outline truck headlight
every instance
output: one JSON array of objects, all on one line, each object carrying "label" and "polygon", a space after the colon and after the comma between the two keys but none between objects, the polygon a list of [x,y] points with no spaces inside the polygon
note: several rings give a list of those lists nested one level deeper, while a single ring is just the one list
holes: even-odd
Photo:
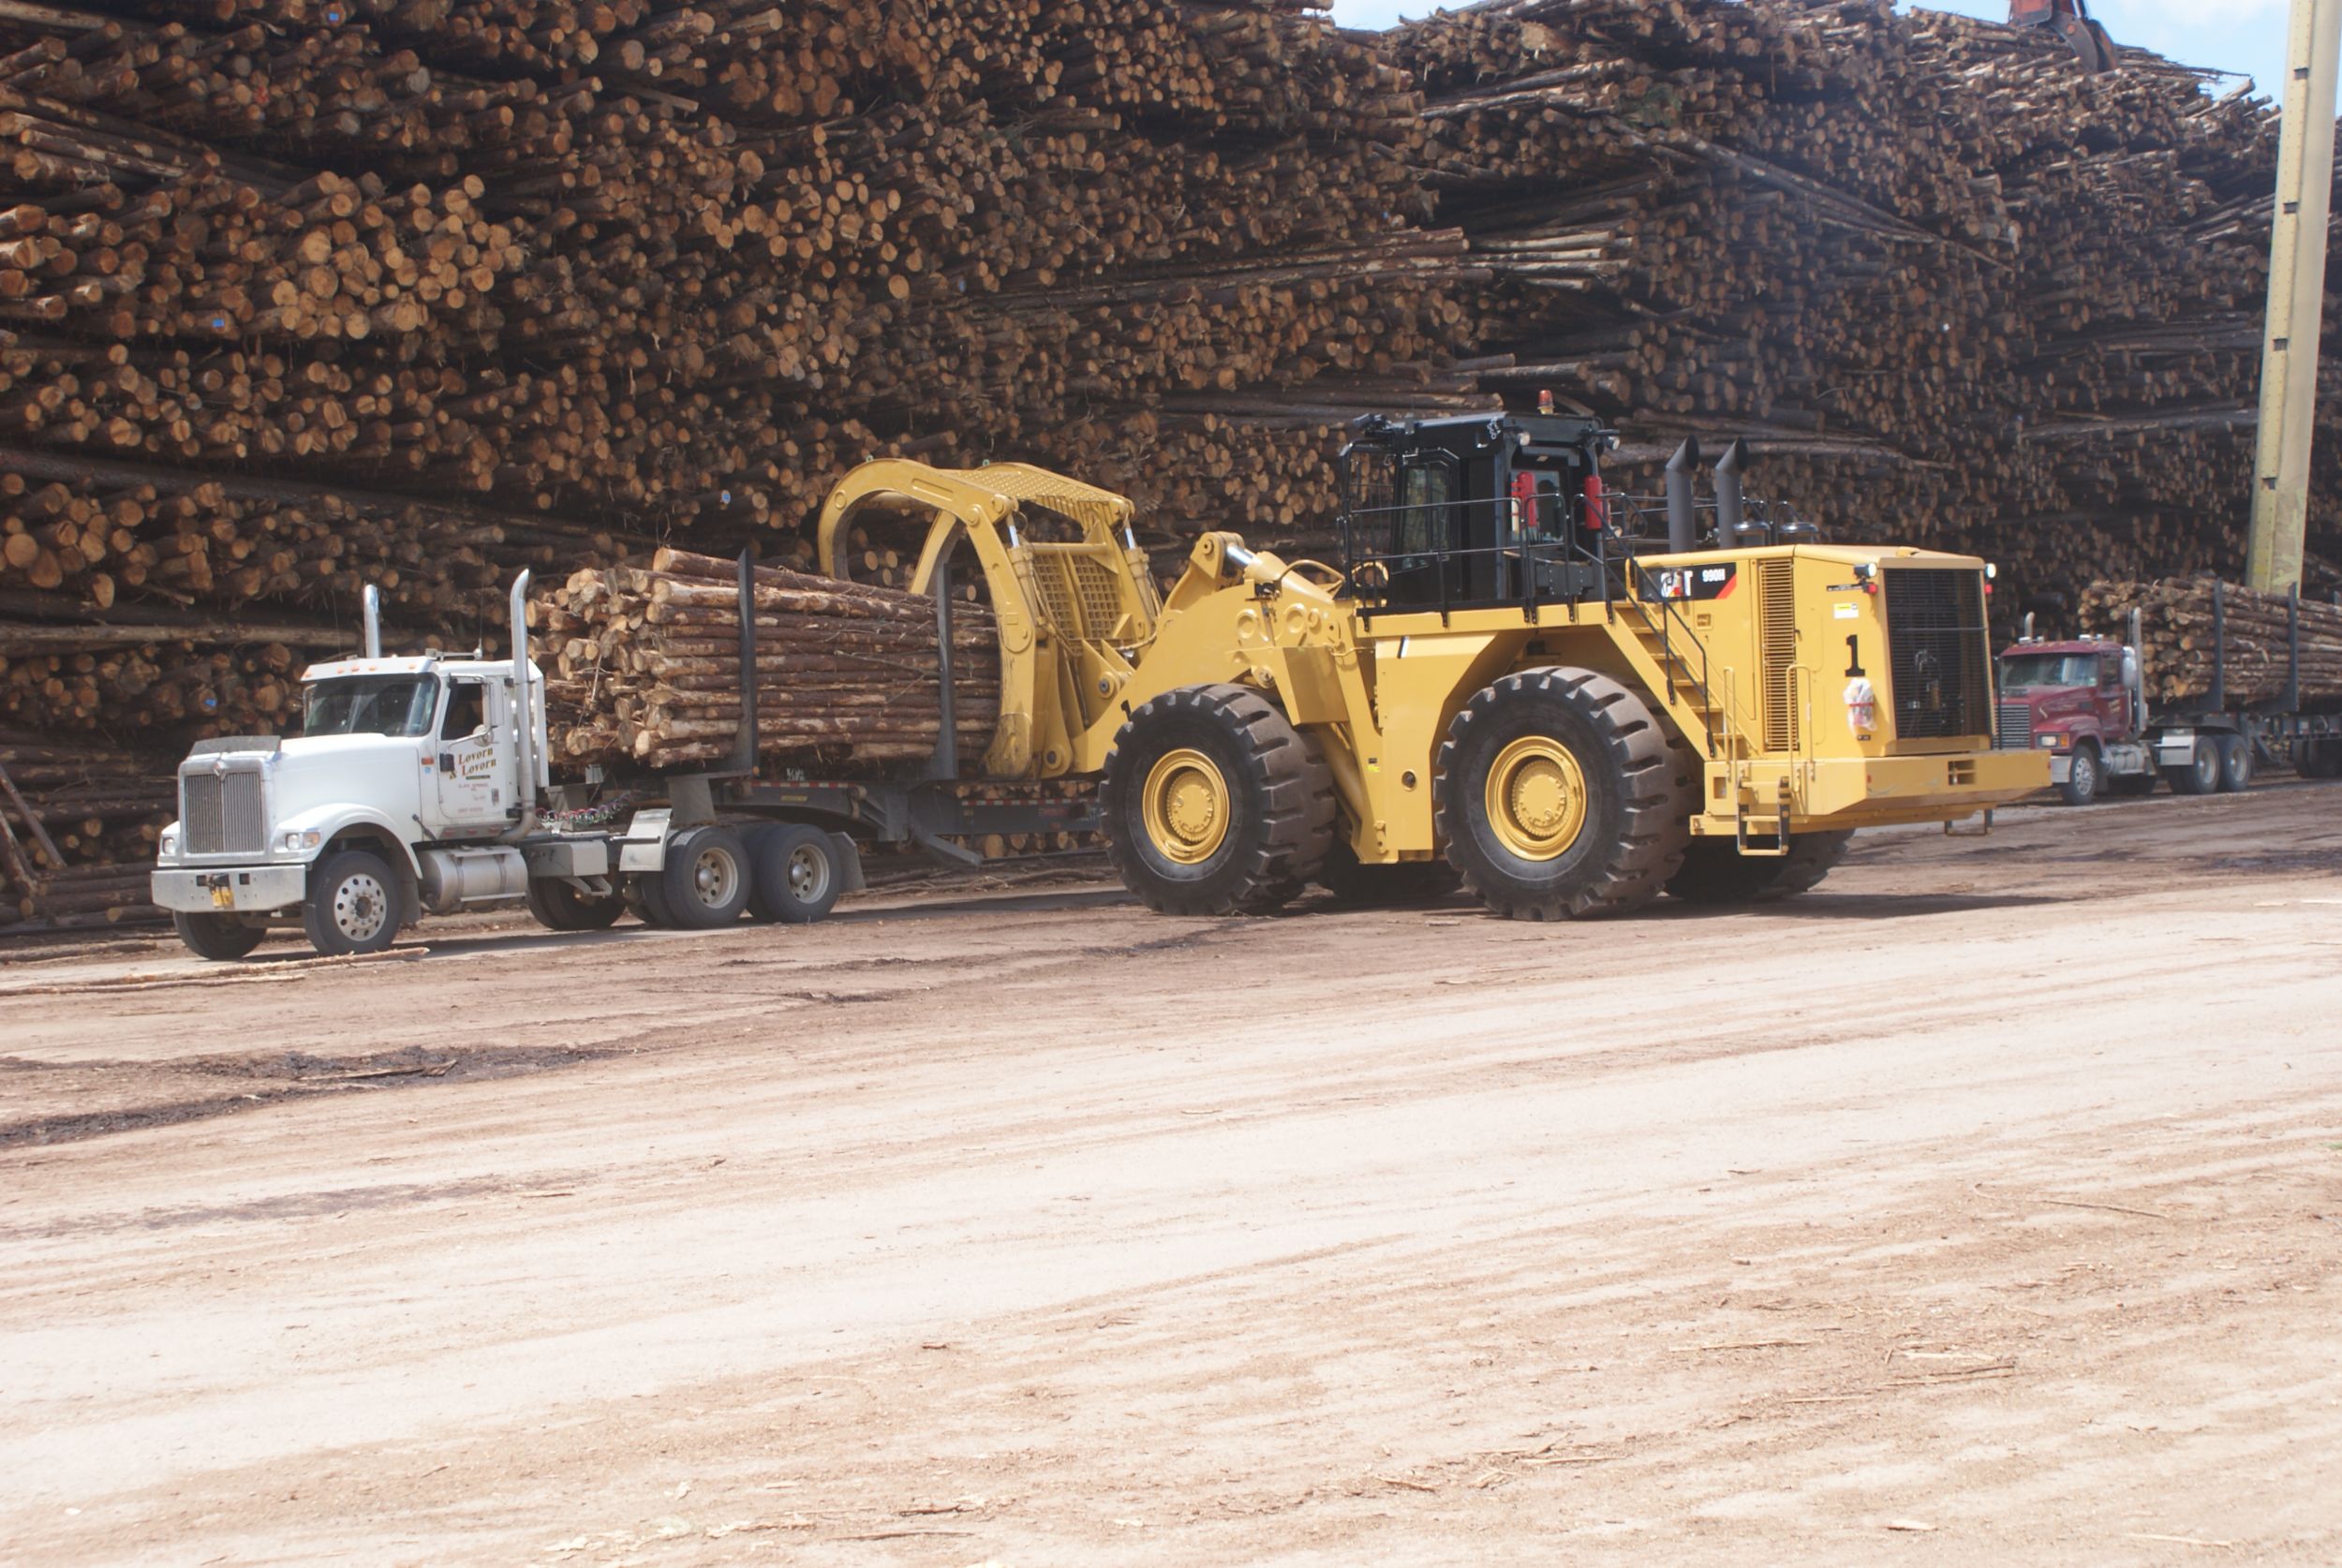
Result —
[{"label": "truck headlight", "polygon": [[277,851],[282,853],[297,853],[303,851],[317,848],[321,841],[321,834],[315,830],[304,831],[288,830],[280,835],[277,843]]},{"label": "truck headlight", "polygon": [[165,860],[174,860],[178,857],[179,831],[175,824],[164,829],[158,838],[158,857]]},{"label": "truck headlight", "polygon": [[2037,736],[2037,745],[2041,747],[2052,748],[2062,747],[2067,744],[2067,738],[2063,733],[2044,732]]}]

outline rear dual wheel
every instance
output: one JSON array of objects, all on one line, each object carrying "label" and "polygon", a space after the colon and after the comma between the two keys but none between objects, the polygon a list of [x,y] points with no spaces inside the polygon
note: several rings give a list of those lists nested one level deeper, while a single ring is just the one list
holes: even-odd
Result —
[{"label": "rear dual wheel", "polygon": [[1685,851],[1693,790],[1689,768],[1642,699],[1610,677],[1581,669],[1552,668],[1509,675],[1480,690],[1459,712],[1438,754],[1434,796],[1437,828],[1465,884],[1499,915],[1539,920],[1596,917],[1628,912],[1650,903],[1679,869]]},{"label": "rear dual wheel", "polygon": [[687,829],[670,840],[660,871],[636,874],[625,903],[648,925],[677,929],[711,929],[736,922],[748,901],[752,877],[749,850],[739,835],[727,827],[713,825]]}]

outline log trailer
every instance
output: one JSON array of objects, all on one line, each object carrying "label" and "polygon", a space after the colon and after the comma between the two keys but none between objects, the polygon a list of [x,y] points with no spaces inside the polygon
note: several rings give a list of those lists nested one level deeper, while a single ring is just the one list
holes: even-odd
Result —
[{"label": "log trailer", "polygon": [[2127,638],[2040,639],[2033,636],[2028,614],[2023,636],[2000,655],[1999,741],[2006,748],[2036,748],[2050,757],[2054,791],[2068,805],[2088,805],[2104,792],[2124,796],[2149,795],[2161,778],[2178,794],[2201,795],[2248,789],[2260,764],[2290,764],[2304,778],[2342,778],[2342,704],[2304,703],[2301,685],[2302,655],[2298,587],[2290,594],[2285,690],[2272,702],[2246,704],[2230,701],[2226,589],[2215,579],[2211,596],[2212,677],[2201,698],[2156,705],[2145,697],[2139,612],[2132,610]]},{"label": "log trailer", "polygon": [[[1817,884],[1858,827],[1981,819],[2049,782],[2045,754],[1995,747],[1986,563],[1917,549],[1825,546],[1810,527],[1742,497],[1738,442],[1718,465],[1714,500],[1695,503],[1691,443],[1670,464],[1666,535],[1646,535],[1644,509],[1605,490],[1599,462],[1617,438],[1593,420],[1547,414],[1359,421],[1341,456],[1341,561],[1285,560],[1223,531],[1202,536],[1168,595],[1158,595],[1125,498],[1022,464],[954,471],[893,458],[863,465],[827,497],[817,527],[822,569],[837,575],[840,531],[863,506],[917,507],[932,515],[912,584],[937,603],[941,682],[951,683],[952,570],[962,544],[976,555],[998,624],[1002,702],[978,766],[965,771],[948,688],[935,757],[909,777],[825,782],[761,775],[750,701],[730,766],[643,778],[598,775],[555,789],[545,761],[542,679],[528,657],[524,579],[514,585],[511,659],[380,658],[378,650],[307,671],[309,735],[205,743],[181,767],[182,819],[165,833],[154,890],[198,954],[241,956],[271,924],[300,924],[320,952],[373,951],[422,913],[519,900],[556,930],[608,925],[625,907],[661,925],[819,917],[855,875],[857,841],[900,839],[948,853],[952,836],[1101,828],[1121,880],[1151,909],[1177,914],[1265,913],[1316,881],[1347,897],[1412,898],[1463,884],[1496,914],[1538,920],[1623,914],[1667,894],[1701,903],[1774,899]],[[1095,805],[1053,797],[971,804],[955,788],[963,772],[1033,789],[1094,775]],[[742,691],[757,678],[749,569],[742,561]]]}]

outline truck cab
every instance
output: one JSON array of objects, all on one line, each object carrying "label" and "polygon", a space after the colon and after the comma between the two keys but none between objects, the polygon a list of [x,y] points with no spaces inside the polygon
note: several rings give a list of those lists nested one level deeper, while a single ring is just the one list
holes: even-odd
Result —
[{"label": "truck cab", "polygon": [[[366,655],[313,665],[304,673],[304,731],[294,737],[226,737],[198,743],[178,771],[179,818],[161,833],[152,890],[191,948],[208,957],[235,957],[250,951],[270,925],[300,922],[320,954],[378,951],[423,911],[525,895],[529,872],[516,843],[534,833],[546,777],[542,675],[522,648],[511,660],[441,655],[380,656],[376,605],[369,593]],[[516,615],[526,584],[514,587]]]},{"label": "truck cab", "polygon": [[2034,748],[2051,752],[2053,786],[2068,804],[2086,805],[2107,789],[2140,794],[2154,787],[2157,760],[2146,735],[2148,718],[2136,650],[2107,639],[2024,640],[2004,650],[1999,658],[1997,740],[2001,748]]}]

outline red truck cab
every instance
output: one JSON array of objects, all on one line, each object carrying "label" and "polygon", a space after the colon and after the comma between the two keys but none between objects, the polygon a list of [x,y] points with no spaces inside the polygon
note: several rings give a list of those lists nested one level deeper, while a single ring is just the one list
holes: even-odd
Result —
[{"label": "red truck cab", "polygon": [[2145,793],[2155,786],[2157,760],[2145,737],[2147,718],[2135,653],[2112,640],[2025,640],[2004,650],[1999,662],[1997,738],[2000,747],[2051,749],[2053,785],[2068,804],[2085,805],[2110,787],[2117,793]]}]

